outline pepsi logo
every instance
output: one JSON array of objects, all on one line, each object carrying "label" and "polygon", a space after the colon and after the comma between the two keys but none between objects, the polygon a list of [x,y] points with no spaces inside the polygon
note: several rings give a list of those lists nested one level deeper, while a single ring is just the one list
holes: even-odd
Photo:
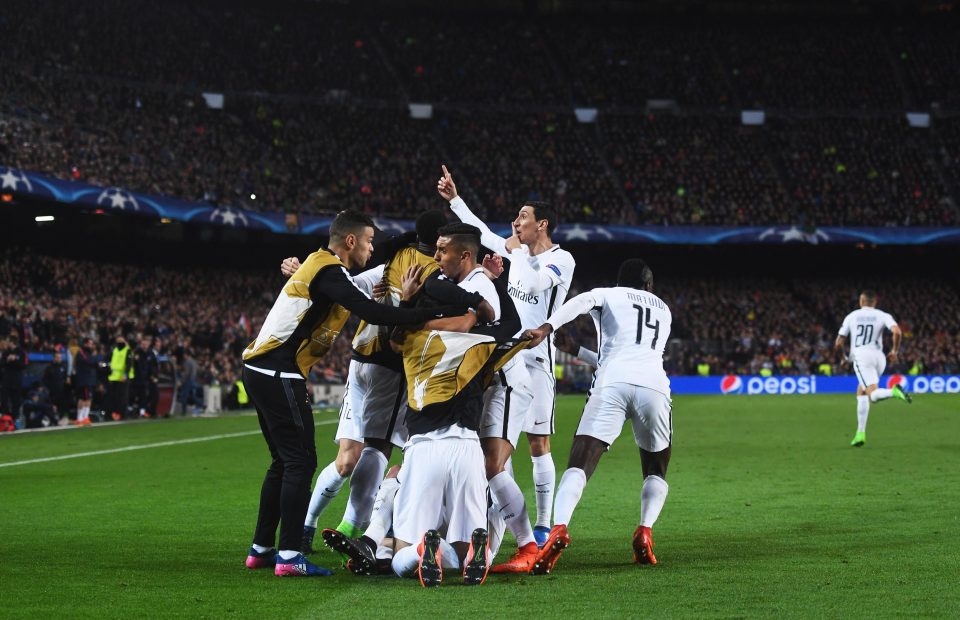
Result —
[{"label": "pepsi logo", "polygon": [[743,383],[741,378],[737,375],[727,375],[722,377],[721,382],[721,391],[723,394],[736,393],[741,393],[743,390]]}]

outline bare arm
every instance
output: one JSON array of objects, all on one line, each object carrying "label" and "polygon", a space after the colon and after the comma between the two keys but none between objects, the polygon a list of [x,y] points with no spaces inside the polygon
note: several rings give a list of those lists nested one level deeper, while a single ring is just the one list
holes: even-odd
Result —
[{"label": "bare arm", "polygon": [[476,216],[459,196],[451,175],[444,164],[442,168],[443,174],[438,181],[437,191],[444,199],[448,200],[453,211],[462,222],[475,226],[481,231],[481,244],[502,256],[508,255],[510,249],[519,245],[514,235],[507,240],[492,232],[483,220]]},{"label": "bare arm", "polygon": [[892,333],[892,339],[893,341],[891,350],[887,356],[889,363],[895,363],[898,359],[898,354],[902,339],[902,332],[898,325],[895,325],[890,328]]}]

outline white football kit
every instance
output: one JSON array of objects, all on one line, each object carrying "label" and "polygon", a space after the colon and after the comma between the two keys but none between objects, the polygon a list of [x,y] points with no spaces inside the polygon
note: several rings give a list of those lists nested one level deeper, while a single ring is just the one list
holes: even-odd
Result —
[{"label": "white football kit", "polygon": [[[527,247],[523,246],[511,252],[506,249],[506,239],[493,233],[483,221],[471,212],[463,200],[458,197],[450,202],[451,208],[461,221],[475,226],[481,230],[481,244],[511,261],[508,286],[508,291],[516,306],[521,322],[521,330],[539,327],[565,300],[570,287],[576,263],[572,255],[558,245],[536,256],[529,256]],[[538,346],[521,352],[529,373],[529,390],[533,396],[522,431],[534,434],[545,435],[554,433],[554,397],[555,393],[554,354],[552,339],[547,339]]]},{"label": "white football kit", "polygon": [[[454,424],[430,432],[411,436],[404,447],[403,462],[398,478],[400,485],[394,504],[394,532],[397,539],[416,545],[427,530],[440,528],[444,521],[447,525],[446,540],[451,543],[469,541],[475,528],[486,528],[487,515],[486,494],[487,484],[484,472],[484,459],[477,432]],[[465,290],[479,293],[494,307],[496,321],[500,316],[499,298],[494,285],[479,267],[465,277],[458,285]]]},{"label": "white football kit", "polygon": [[886,358],[883,351],[882,338],[884,329],[892,330],[897,324],[890,314],[872,307],[863,307],[848,314],[839,330],[839,335],[850,339],[850,358],[859,383],[865,389],[871,385],[877,385],[886,367]]},{"label": "white football kit", "polygon": [[626,420],[631,420],[637,446],[649,452],[658,452],[670,446],[672,441],[672,419],[669,380],[663,367],[663,353],[670,334],[672,317],[669,307],[653,293],[625,287],[595,289],[574,297],[546,321],[556,329],[583,314],[590,313],[595,322],[599,348],[595,374],[576,434],[594,437],[610,445],[619,435]]}]

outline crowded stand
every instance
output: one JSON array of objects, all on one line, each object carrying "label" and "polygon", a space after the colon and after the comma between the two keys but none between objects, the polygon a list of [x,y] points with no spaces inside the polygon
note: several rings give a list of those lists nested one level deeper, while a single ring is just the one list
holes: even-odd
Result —
[{"label": "crowded stand", "polygon": [[802,121],[774,121],[776,147],[792,184],[791,193],[809,222],[821,225],[846,226],[864,225],[871,226],[936,226],[955,225],[957,221],[957,205],[950,200],[933,161],[935,151],[925,132],[908,127],[902,119],[810,119]]},{"label": "crowded stand", "polygon": [[663,24],[640,23],[636,24],[559,21],[547,31],[566,73],[565,78],[572,84],[574,104],[610,108],[642,108],[648,100],[674,100],[685,106],[716,108],[730,107],[734,103],[732,91],[715,54],[709,46],[706,28],[679,22]]},{"label": "crowded stand", "polygon": [[526,200],[548,201],[556,208],[562,221],[619,223],[624,202],[616,187],[616,182],[597,156],[596,140],[591,134],[591,128],[580,125],[571,117],[551,114],[531,115],[518,118],[476,114],[451,114],[442,118],[440,134],[455,163],[459,164],[467,184],[479,197],[488,217],[494,221],[509,221],[515,216],[517,205]]},{"label": "crowded stand", "polygon": [[694,120],[663,115],[650,115],[643,118],[621,116],[607,117],[601,127],[606,133],[609,159],[620,177],[631,204],[626,221],[632,224],[655,225],[748,225],[758,223],[780,224],[794,221],[784,189],[769,159],[764,157],[764,137],[761,128],[743,126],[729,118],[707,117]]},{"label": "crowded stand", "polygon": [[[900,23],[830,23],[754,18],[749,23],[622,20],[615,25],[562,16],[537,21],[456,15],[365,16],[320,6],[304,11],[195,5],[186,9],[137,1],[66,13],[58,2],[14,0],[0,14],[0,165],[76,181],[259,211],[329,215],[350,206],[376,216],[412,218],[424,208],[440,160],[459,173],[464,196],[489,217],[506,221],[518,200],[538,197],[554,202],[566,222],[650,225],[864,225],[951,226],[960,222],[954,187],[940,179],[956,175],[956,135],[948,114],[934,118],[930,129],[907,128],[903,116],[910,102],[935,103],[941,115],[957,103],[954,63],[959,47],[948,26],[917,18]],[[744,127],[736,115],[752,107],[769,110],[764,126]],[[406,102],[434,103],[433,119],[409,119]],[[573,118],[575,104],[599,107],[595,124],[580,124]],[[201,92],[223,93],[223,110],[209,107]],[[661,109],[646,111],[648,99],[661,101]]]},{"label": "crowded stand", "polygon": [[473,104],[556,104],[569,102],[567,88],[559,78],[553,59],[541,28],[527,20],[496,18],[472,18],[468,20],[441,16],[391,18],[378,22],[376,28],[387,55],[408,92],[410,101],[443,103],[454,102]]},{"label": "crowded stand", "polygon": [[[209,410],[208,391],[223,392],[216,402],[223,408],[238,406],[236,384],[240,377],[240,353],[257,332],[282,282],[278,270],[191,269],[189,279],[181,269],[50,257],[12,249],[3,253],[0,265],[0,327],[4,380],[3,414],[11,413],[45,389],[58,406],[53,421],[74,418],[76,397],[72,383],[48,385],[45,370],[54,354],[60,354],[67,374],[75,379],[82,350],[99,363],[93,407],[109,417],[109,364],[119,336],[134,349],[142,341],[164,361],[160,373],[178,392],[171,411],[181,415]],[[960,372],[960,320],[952,309],[960,305],[960,291],[955,284],[916,278],[764,278],[731,276],[722,278],[665,277],[657,283],[657,291],[674,311],[673,332],[664,363],[669,375],[736,374],[808,375],[850,372],[832,349],[841,318],[854,306],[860,289],[872,287],[881,292],[881,307],[895,315],[904,333],[901,358],[892,371],[946,374]],[[350,323],[329,353],[311,372],[312,384],[343,383],[350,360],[350,341],[356,324]],[[566,389],[584,387],[576,382],[589,379],[589,370],[569,355],[560,354],[557,361],[568,369],[561,384]],[[594,326],[588,317],[563,329],[586,347],[595,346]],[[569,295],[603,284],[609,277],[607,273],[579,274]],[[31,357],[43,360],[23,382],[23,372]],[[137,417],[140,405],[132,401],[119,417]],[[21,378],[20,390],[13,388],[13,378]]]}]

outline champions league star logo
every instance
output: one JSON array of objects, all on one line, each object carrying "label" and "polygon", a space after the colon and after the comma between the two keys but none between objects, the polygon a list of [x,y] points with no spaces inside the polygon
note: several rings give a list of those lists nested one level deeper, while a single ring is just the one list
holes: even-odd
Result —
[{"label": "champions league star logo", "polygon": [[377,229],[386,233],[402,234],[406,232],[406,229],[399,222],[392,220],[377,218],[372,218]]},{"label": "champions league star logo", "polygon": [[134,196],[128,192],[120,188],[112,187],[104,190],[98,197],[96,203],[99,205],[107,206],[112,209],[127,211],[140,212],[140,205]]},{"label": "champions league star logo", "polygon": [[613,239],[613,234],[604,228],[597,226],[590,226],[586,228],[577,223],[571,227],[562,229],[564,241],[569,242],[579,240],[586,241],[590,240],[590,235],[597,235],[602,236],[608,240]]},{"label": "champions league star logo", "polygon": [[25,174],[18,170],[7,168],[4,174],[0,175],[0,180],[2,180],[2,189],[10,189],[15,192],[22,191],[29,192],[33,191],[32,185],[29,179]]},{"label": "champions league star logo", "polygon": [[785,243],[793,241],[806,242],[815,245],[822,241],[830,241],[830,236],[826,233],[818,229],[811,232],[805,232],[794,226],[788,229],[780,228],[769,228],[759,235],[759,240],[764,241],[773,236],[777,236],[781,237],[780,241]]},{"label": "champions league star logo", "polygon": [[248,220],[243,212],[227,207],[215,209],[209,216],[209,221],[223,226],[238,227],[248,228]]}]

